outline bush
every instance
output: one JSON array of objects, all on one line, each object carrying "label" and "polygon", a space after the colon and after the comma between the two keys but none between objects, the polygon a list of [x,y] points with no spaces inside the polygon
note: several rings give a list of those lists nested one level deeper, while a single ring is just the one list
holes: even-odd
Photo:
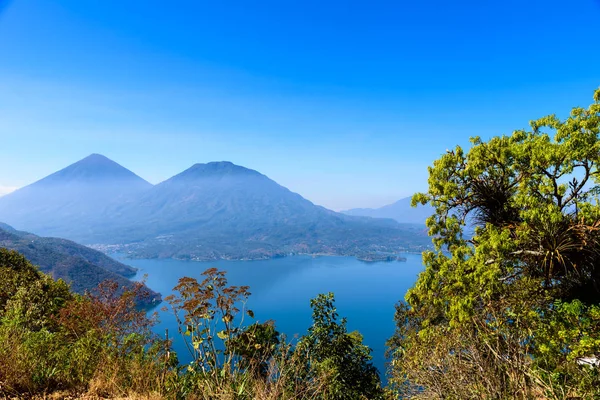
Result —
[{"label": "bush", "polygon": [[[131,390],[143,393],[162,390],[154,378],[174,371],[173,366],[163,364],[163,345],[151,333],[152,322],[143,311],[137,310],[134,299],[141,297],[137,291],[123,292],[115,283],[107,282],[99,286],[97,294],[81,296],[72,293],[67,285],[62,280],[54,281],[48,276],[40,272],[17,253],[0,249],[0,382],[0,393],[7,396],[44,393],[59,390],[81,392],[93,389],[107,395],[123,394]],[[148,347],[154,341],[155,347]]]}]

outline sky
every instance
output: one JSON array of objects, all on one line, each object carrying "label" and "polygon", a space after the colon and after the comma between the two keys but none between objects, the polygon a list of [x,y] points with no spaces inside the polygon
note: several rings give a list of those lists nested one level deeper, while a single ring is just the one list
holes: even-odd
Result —
[{"label": "sky", "polygon": [[0,0],[0,194],[25,186],[92,153],[101,153],[155,184],[199,162],[227,160],[259,171],[317,204],[337,210],[359,207],[380,207],[427,188],[427,167],[450,147],[467,145],[470,136],[487,138],[527,127],[530,120],[554,113],[564,118],[572,107],[590,105],[594,89],[600,87],[600,0],[411,1],[293,0],[253,1],[151,0]]}]

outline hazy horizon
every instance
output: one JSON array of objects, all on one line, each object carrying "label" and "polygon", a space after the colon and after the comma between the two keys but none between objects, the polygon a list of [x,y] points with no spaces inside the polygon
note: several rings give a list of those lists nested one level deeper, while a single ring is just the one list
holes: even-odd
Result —
[{"label": "hazy horizon", "polygon": [[152,1],[128,0],[118,3],[65,0],[50,2],[0,1],[0,140],[0,191],[1,195],[31,183],[93,153],[102,153],[155,185],[197,163],[226,160],[258,171],[316,204],[335,210],[381,207],[427,188],[427,167],[447,149],[459,144],[467,147],[469,136],[491,137],[527,127],[530,120],[552,113],[565,117],[572,106],[589,104],[594,89],[600,84],[600,52],[590,51],[600,13],[600,1],[584,0],[575,5],[557,1],[464,2],[459,5],[441,1],[423,3],[339,1],[290,3],[268,2],[232,5],[183,1],[175,5]]}]

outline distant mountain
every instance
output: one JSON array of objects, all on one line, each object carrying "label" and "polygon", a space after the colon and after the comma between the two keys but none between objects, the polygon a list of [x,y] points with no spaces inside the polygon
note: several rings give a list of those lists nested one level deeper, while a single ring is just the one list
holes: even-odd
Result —
[{"label": "distant mountain", "polygon": [[103,218],[111,206],[125,203],[144,191],[150,189],[152,185],[130,171],[111,160],[99,154],[93,154],[28,186],[22,188],[0,198],[0,220],[22,229],[49,236],[70,237],[92,232],[98,220]]},{"label": "distant mountain", "polygon": [[[203,260],[226,259],[259,259],[297,253],[363,256],[381,252],[392,253],[409,250],[418,251],[429,245],[430,241],[421,227],[400,224],[392,220],[357,217],[337,213],[314,204],[256,171],[226,161],[194,165],[185,171],[157,185],[153,186],[103,156],[94,155],[8,196],[10,201],[0,197],[0,219],[3,215],[19,222],[18,227],[36,226],[40,232],[47,232],[91,245],[104,251],[121,251],[137,257],[159,257]],[[72,180],[78,192],[66,191]]]},{"label": "distant mountain", "polygon": [[[116,281],[121,287],[132,288],[132,282],[128,278],[136,274],[136,269],[116,261],[100,252],[64,239],[40,237],[31,233],[19,231],[5,224],[0,223],[0,247],[15,250],[22,254],[33,264],[38,266],[42,272],[48,273],[56,279],[62,279],[70,283],[75,292],[81,293],[95,289],[100,283],[106,280]],[[160,300],[160,294],[150,291],[150,300]]]},{"label": "distant mountain", "polygon": [[411,206],[411,196],[400,200],[392,204],[379,208],[374,209],[368,208],[360,208],[343,211],[341,212],[347,215],[371,217],[374,218],[391,218],[401,223],[414,224],[425,224],[426,219],[434,213],[434,211],[432,207],[428,205],[419,205],[415,208]]},{"label": "distant mountain", "polygon": [[183,172],[159,184],[139,197],[136,202],[121,208],[115,218],[127,226],[144,225],[145,238],[161,234],[185,233],[190,232],[201,234],[208,229],[212,231],[230,227],[238,233],[282,225],[293,226],[294,223],[303,223],[315,221],[322,215],[332,215],[333,213],[321,207],[317,207],[307,200],[283,187],[258,172],[227,162],[212,162],[207,164],[197,164]]},{"label": "distant mountain", "polygon": [[198,164],[143,193],[137,200],[116,210],[109,223],[112,228],[110,235],[82,238],[89,242],[101,243],[126,244],[121,250],[129,251],[140,257],[168,257],[205,260],[218,259],[254,259],[285,255],[291,253],[317,253],[361,256],[367,253],[383,251],[393,252],[421,249],[430,242],[423,231],[391,221],[348,216],[331,211],[314,204],[256,171],[227,162],[212,162],[205,164]]}]

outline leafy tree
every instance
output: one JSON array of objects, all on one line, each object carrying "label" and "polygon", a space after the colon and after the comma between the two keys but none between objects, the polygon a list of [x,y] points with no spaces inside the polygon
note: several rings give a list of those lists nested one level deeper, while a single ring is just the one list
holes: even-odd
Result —
[{"label": "leafy tree", "polygon": [[371,362],[370,348],[362,343],[362,335],[357,332],[347,333],[345,317],[338,321],[338,315],[335,306],[333,293],[319,295],[311,301],[313,324],[308,330],[308,334],[299,341],[296,351],[305,355],[302,359],[307,362],[305,374],[301,379],[324,379],[324,392],[321,398],[328,399],[374,399],[382,397],[382,391],[378,372]]},{"label": "leafy tree", "polygon": [[531,131],[522,130],[486,141],[475,137],[468,152],[459,147],[446,153],[429,168],[429,191],[413,196],[413,205],[430,203],[436,211],[426,222],[436,250],[423,253],[425,269],[396,312],[397,332],[389,342],[394,359],[392,366],[392,384],[406,396],[474,398],[525,398],[540,395],[591,396],[599,394],[598,374],[577,364],[577,356],[600,356],[600,333],[597,320],[600,297],[600,137],[600,93],[599,89],[594,95],[594,103],[587,108],[574,108],[564,121],[553,115],[531,122]]}]

